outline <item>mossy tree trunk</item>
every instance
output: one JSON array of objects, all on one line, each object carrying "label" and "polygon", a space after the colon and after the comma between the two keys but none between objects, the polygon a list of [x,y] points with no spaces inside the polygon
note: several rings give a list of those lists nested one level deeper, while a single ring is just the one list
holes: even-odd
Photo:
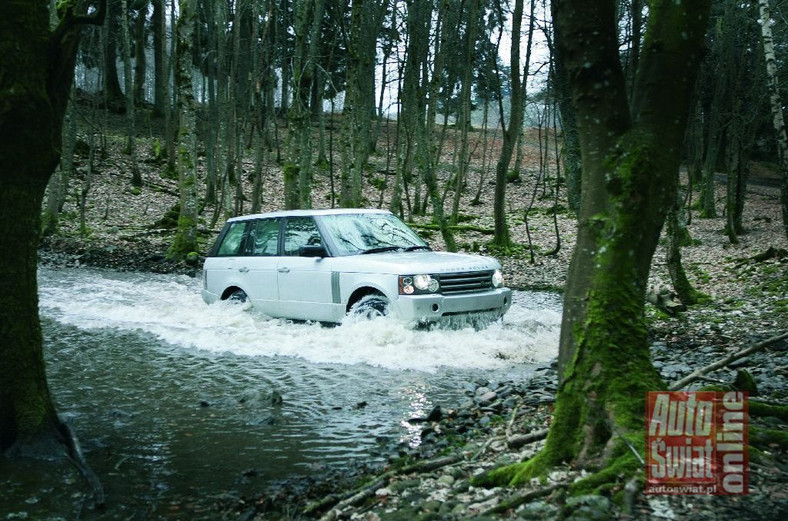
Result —
[{"label": "mossy tree trunk", "polygon": [[168,257],[177,260],[186,259],[189,254],[197,251],[197,223],[196,124],[195,103],[192,82],[192,45],[196,10],[194,0],[179,0],[179,10],[180,14],[176,27],[176,52],[175,85],[179,118],[177,167],[180,187],[180,210],[174,242],[168,251]]},{"label": "mossy tree trunk", "polygon": [[680,207],[681,202],[677,201],[675,205],[670,209],[666,218],[666,228],[668,243],[666,255],[666,263],[669,275],[674,289],[678,298],[683,304],[690,305],[697,303],[698,299],[698,293],[692,286],[686,275],[682,261],[681,248],[689,235],[686,227],[680,217],[680,212],[684,213]]},{"label": "mossy tree trunk", "polygon": [[686,2],[652,2],[633,93],[629,99],[619,56],[614,0],[553,0],[553,14],[556,36],[576,111],[583,163],[583,174],[578,236],[568,275],[559,356],[560,383],[555,408],[555,416],[544,449],[531,461],[498,469],[489,476],[492,481],[518,484],[543,473],[547,468],[564,463],[602,471],[583,483],[590,486],[639,465],[629,446],[644,448],[643,431],[646,392],[665,387],[650,359],[644,315],[645,290],[651,262],[668,209],[675,203],[678,171],[689,102],[706,25],[710,1]]},{"label": "mossy tree trunk", "polygon": [[[60,158],[62,138],[61,131],[72,83],[81,23],[95,21],[75,16],[72,3],[64,3],[59,25],[51,31],[47,2],[31,2],[23,0],[8,0],[0,4],[0,287],[4,288],[0,294],[0,451],[9,454],[63,454],[64,428],[57,416],[46,381],[41,329],[38,311],[37,254],[41,232],[41,206],[47,184]],[[103,18],[104,5],[98,11]]]}]

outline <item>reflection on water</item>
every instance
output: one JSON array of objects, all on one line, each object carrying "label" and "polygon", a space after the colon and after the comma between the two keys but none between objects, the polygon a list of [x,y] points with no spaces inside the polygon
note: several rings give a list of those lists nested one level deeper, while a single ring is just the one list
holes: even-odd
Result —
[{"label": "reflection on water", "polygon": [[464,383],[481,379],[526,379],[533,362],[546,362],[556,356],[560,301],[554,294],[518,294],[504,322],[482,331],[416,331],[390,320],[345,324],[332,328],[268,319],[233,304],[204,305],[199,296],[200,281],[186,277],[85,270],[41,270],[39,279],[49,381],[58,408],[80,437],[89,463],[102,480],[108,500],[105,512],[79,511],[83,504],[72,493],[85,488],[75,474],[53,476],[44,468],[19,469],[0,461],[0,514],[18,513],[31,519],[83,517],[101,519],[145,518],[198,512],[201,504],[221,500],[221,494],[251,494],[276,481],[296,475],[316,474],[357,462],[384,462],[393,443],[419,444],[419,431],[406,420],[428,414],[435,405],[452,406],[464,397]]}]

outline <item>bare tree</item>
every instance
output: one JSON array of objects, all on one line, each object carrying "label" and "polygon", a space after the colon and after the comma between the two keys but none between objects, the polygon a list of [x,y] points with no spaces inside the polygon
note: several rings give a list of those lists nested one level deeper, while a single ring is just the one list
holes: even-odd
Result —
[{"label": "bare tree", "polygon": [[788,238],[788,137],[786,130],[779,89],[779,81],[771,26],[772,26],[771,12],[768,0],[759,0],[760,17],[762,37],[768,82],[768,87],[772,111],[774,129],[777,142],[782,176],[781,181],[781,199],[782,215],[785,232]]}]

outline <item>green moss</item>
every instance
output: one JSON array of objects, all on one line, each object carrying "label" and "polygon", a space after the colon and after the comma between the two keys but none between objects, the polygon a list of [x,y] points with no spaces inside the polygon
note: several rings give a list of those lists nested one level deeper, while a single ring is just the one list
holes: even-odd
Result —
[{"label": "green moss", "polygon": [[741,368],[737,373],[736,377],[733,383],[733,388],[740,391],[744,391],[748,392],[750,396],[756,396],[758,393],[757,386],[754,379],[749,372]]},{"label": "green moss", "polygon": [[283,172],[284,178],[286,183],[292,183],[297,182],[300,170],[299,166],[291,162],[288,162],[283,165]]},{"label": "green moss", "polygon": [[748,406],[750,415],[762,417],[773,417],[778,418],[784,421],[788,421],[788,406],[782,405],[771,405],[759,401],[751,400]]},{"label": "green moss", "polygon": [[372,186],[381,192],[387,188],[387,179],[384,177],[373,177],[369,182],[371,186]]},{"label": "green moss", "polygon": [[688,271],[695,277],[698,282],[703,283],[709,283],[711,279],[711,276],[697,264],[692,263],[694,264],[690,264]]},{"label": "green moss", "polygon": [[788,432],[781,430],[764,428],[750,424],[749,433],[749,443],[754,446],[766,451],[770,451],[777,447],[783,451],[788,450]]}]

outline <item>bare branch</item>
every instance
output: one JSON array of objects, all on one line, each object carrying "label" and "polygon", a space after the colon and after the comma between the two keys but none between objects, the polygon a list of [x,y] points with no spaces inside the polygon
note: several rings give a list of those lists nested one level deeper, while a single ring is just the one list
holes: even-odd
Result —
[{"label": "bare branch", "polygon": [[726,366],[734,361],[760,350],[781,340],[788,338],[788,331],[752,345],[725,358],[695,371],[686,377],[674,383],[667,388],[671,391],[680,390],[692,382],[699,379],[704,375],[708,373]]}]

